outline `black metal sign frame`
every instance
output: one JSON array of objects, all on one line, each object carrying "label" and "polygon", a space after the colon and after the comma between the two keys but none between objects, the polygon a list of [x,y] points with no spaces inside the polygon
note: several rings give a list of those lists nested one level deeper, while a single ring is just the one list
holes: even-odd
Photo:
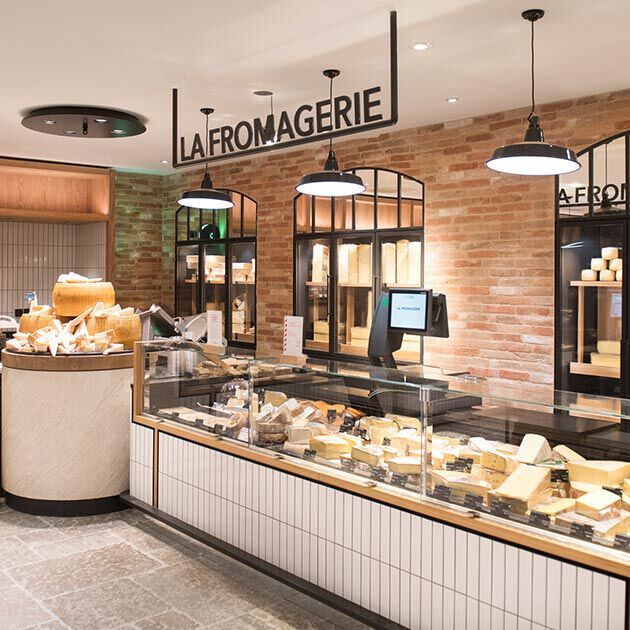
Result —
[{"label": "black metal sign frame", "polygon": [[331,137],[335,138],[393,126],[398,123],[398,66],[397,43],[397,11],[390,11],[390,26],[389,30],[390,50],[390,118],[355,126],[351,126],[341,129],[335,129],[331,132],[321,133],[297,138],[271,145],[264,144],[252,148],[225,153],[197,159],[179,160],[178,101],[178,91],[175,87],[172,91],[172,168],[180,168],[223,160],[232,159],[269,152],[315,142],[320,142]]}]

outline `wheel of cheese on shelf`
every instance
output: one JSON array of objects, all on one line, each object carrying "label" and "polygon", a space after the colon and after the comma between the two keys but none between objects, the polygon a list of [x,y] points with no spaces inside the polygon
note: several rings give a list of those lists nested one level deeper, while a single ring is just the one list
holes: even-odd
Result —
[{"label": "wheel of cheese on shelf", "polygon": [[57,282],[54,287],[53,292],[53,302],[55,313],[61,317],[75,317],[79,315],[88,308],[95,305],[98,302],[102,302],[106,308],[114,306],[115,302],[115,293],[113,285],[109,282]]},{"label": "wheel of cheese on shelf", "polygon": [[600,281],[605,282],[611,282],[615,280],[615,272],[612,271],[608,269],[602,269],[599,273],[599,277]]},{"label": "wheel of cheese on shelf", "polygon": [[141,322],[139,316],[132,312],[128,313],[122,311],[121,313],[87,318],[86,322],[88,333],[91,335],[109,330],[112,330],[114,334],[114,343],[121,343],[128,350],[133,348],[133,342],[141,340]]},{"label": "wheel of cheese on shelf", "polygon": [[597,279],[597,272],[591,269],[585,269],[581,271],[581,280],[584,281],[596,281]]},{"label": "wheel of cheese on shelf", "polygon": [[609,261],[609,269],[613,271],[617,271],[621,270],[623,266],[623,262],[621,258],[615,258],[615,259]]},{"label": "wheel of cheese on shelf", "polygon": [[56,318],[51,314],[41,314],[36,312],[34,313],[26,313],[21,316],[19,323],[19,331],[25,333],[31,333],[41,329],[52,324],[52,321]]},{"label": "wheel of cheese on shelf", "polygon": [[605,247],[603,248],[602,249],[602,257],[604,260],[608,260],[617,259],[618,257],[618,248],[616,247]]},{"label": "wheel of cheese on shelf", "polygon": [[616,276],[615,274],[616,281],[621,282],[623,279],[623,274],[622,269],[619,269],[615,272]]},{"label": "wheel of cheese on shelf", "polygon": [[592,257],[590,266],[592,270],[596,271],[600,271],[606,269],[606,262],[604,259],[600,258],[593,258]]}]

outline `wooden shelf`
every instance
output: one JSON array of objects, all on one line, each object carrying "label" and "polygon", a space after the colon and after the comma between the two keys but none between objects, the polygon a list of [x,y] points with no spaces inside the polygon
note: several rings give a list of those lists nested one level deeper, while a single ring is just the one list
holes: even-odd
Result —
[{"label": "wooden shelf", "polygon": [[323,342],[306,339],[305,343],[305,347],[308,349],[317,350],[327,352],[329,346],[328,342]]},{"label": "wooden shelf", "polygon": [[251,286],[255,285],[255,282],[253,281],[248,281],[244,282],[238,281],[239,282],[234,282],[231,284],[238,285],[246,285]]},{"label": "wooden shelf", "polygon": [[575,287],[585,287],[608,288],[613,288],[622,289],[622,281],[614,281],[610,282],[602,281],[571,281],[570,286]]},{"label": "wooden shelf", "polygon": [[349,283],[339,283],[338,286],[340,288],[367,288],[371,289],[372,288],[371,284]]},{"label": "wooden shelf", "polygon": [[577,374],[591,376],[595,376],[620,379],[620,367],[595,365],[590,363],[570,362],[570,372],[573,374]]},{"label": "wooden shelf", "polygon": [[409,288],[418,289],[422,288],[420,284],[413,284],[393,283],[383,283],[384,285],[390,288]]},{"label": "wooden shelf", "polygon": [[339,343],[339,351],[342,353],[360,356],[367,356],[368,349],[367,346],[361,346],[349,344]]},{"label": "wooden shelf", "polygon": [[107,214],[87,212],[77,212],[55,211],[24,209],[4,208],[0,208],[0,220],[9,220],[27,222],[52,223],[84,223],[107,222],[109,218]]},{"label": "wooden shelf", "polygon": [[310,287],[326,287],[327,285],[327,283],[323,282],[317,282],[307,281],[306,283],[305,281],[305,286]]}]

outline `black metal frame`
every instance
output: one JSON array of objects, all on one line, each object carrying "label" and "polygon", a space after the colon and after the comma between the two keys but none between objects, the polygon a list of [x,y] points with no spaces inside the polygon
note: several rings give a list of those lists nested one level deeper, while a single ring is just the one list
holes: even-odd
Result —
[{"label": "black metal frame", "polygon": [[358,126],[341,129],[312,136],[269,145],[264,145],[254,148],[231,153],[182,162],[179,161],[178,150],[179,141],[178,122],[178,91],[175,87],[172,91],[172,159],[171,164],[173,168],[179,168],[222,160],[254,155],[321,141],[330,137],[335,138],[379,129],[393,126],[398,123],[398,66],[397,43],[397,11],[389,11],[389,62],[390,84],[390,117],[387,119]]},{"label": "black metal frame", "polygon": [[[323,351],[304,348],[305,353],[315,358],[328,359],[351,359],[356,362],[369,362],[368,356],[346,354],[338,351],[337,332],[337,247],[332,245],[340,238],[372,238],[373,248],[372,286],[374,305],[380,292],[380,271],[381,241],[385,238],[408,235],[416,237],[422,242],[422,257],[421,282],[424,286],[424,260],[425,246],[424,235],[425,213],[425,185],[423,181],[405,173],[384,167],[372,166],[356,166],[344,170],[354,173],[368,171],[374,171],[374,191],[367,194],[363,193],[357,196],[374,196],[373,229],[356,230],[356,198],[352,196],[352,229],[339,230],[335,229],[335,198],[330,197],[331,207],[331,231],[315,231],[315,197],[311,197],[311,232],[297,232],[297,200],[306,195],[299,193],[293,197],[293,313],[297,316],[298,286],[298,251],[299,243],[306,241],[327,240],[329,245],[329,263],[328,292],[329,314],[329,351]],[[414,227],[378,228],[378,172],[385,173],[394,173],[397,177],[397,226],[401,221],[401,200],[408,199],[422,202],[422,227]],[[422,199],[405,198],[401,194],[403,177],[420,185],[422,189]],[[423,358],[424,344],[422,338],[420,357]]]},{"label": "black metal frame", "polygon": [[[221,188],[219,191],[241,195],[240,215],[241,237],[230,237],[230,223],[231,209],[225,210],[227,218],[226,231],[227,236],[222,239],[179,239],[179,224],[177,216],[180,211],[187,211],[186,228],[187,235],[190,235],[190,212],[195,211],[204,213],[217,212],[212,210],[199,210],[178,205],[175,215],[175,255],[174,276],[175,298],[174,302],[176,315],[179,315],[178,266],[178,249],[185,246],[196,247],[198,259],[198,279],[195,289],[195,300],[200,313],[202,303],[205,299],[205,272],[201,274],[204,248],[209,245],[225,246],[226,272],[225,276],[226,298],[224,313],[225,329],[228,346],[252,349],[256,347],[258,325],[254,329],[254,342],[247,342],[230,339],[231,335],[231,305],[230,292],[232,284],[232,265],[227,263],[231,260],[232,246],[238,244],[253,244],[255,259],[257,257],[258,207],[258,202],[252,197],[236,189]],[[244,210],[245,198],[255,205],[256,223],[255,236],[242,236],[244,223]],[[254,307],[254,320],[257,324],[257,300],[255,296]],[[258,265],[256,265],[254,292],[256,294],[258,271]],[[203,215],[200,213],[200,226]]]},{"label": "black metal frame", "polygon": [[[628,308],[630,304],[630,284],[626,279],[630,270],[627,252],[630,239],[630,130],[626,130],[597,142],[577,153],[578,158],[587,154],[589,167],[588,198],[586,203],[560,205],[560,176],[555,176],[555,233],[554,238],[555,246],[554,261],[555,267],[554,296],[554,385],[556,389],[561,389],[562,371],[561,304],[564,289],[561,276],[561,228],[568,226],[590,225],[601,227],[616,223],[622,225],[624,246],[622,296],[622,354],[620,378],[620,390],[623,397],[630,398],[630,317],[628,317]],[[624,211],[594,214],[595,202],[592,192],[594,180],[594,150],[620,138],[625,138],[625,175],[626,195],[625,202],[612,202],[619,207],[625,205]],[[561,217],[561,207],[588,207],[588,214],[583,216]]]}]

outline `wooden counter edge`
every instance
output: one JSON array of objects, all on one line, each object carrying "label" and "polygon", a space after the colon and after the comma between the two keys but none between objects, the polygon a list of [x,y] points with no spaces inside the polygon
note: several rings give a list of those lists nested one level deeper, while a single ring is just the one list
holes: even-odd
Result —
[{"label": "wooden counter edge", "polygon": [[18,353],[2,350],[0,361],[4,367],[13,369],[33,371],[56,372],[99,371],[131,368],[133,364],[133,354],[128,351],[106,355],[99,354],[89,355],[60,355],[55,357],[51,355]]},{"label": "wooden counter edge", "polygon": [[501,523],[473,516],[469,513],[449,508],[418,497],[407,496],[373,485],[368,482],[357,481],[316,469],[295,461],[284,455],[280,457],[223,439],[211,434],[205,435],[199,432],[135,414],[134,422],[150,428],[230,454],[339,489],[344,490],[396,507],[480,534],[485,534],[503,541],[525,547],[534,552],[542,552],[559,559],[571,561],[624,578],[630,578],[630,563],[600,555],[594,551],[576,546],[571,543],[548,538]]}]

